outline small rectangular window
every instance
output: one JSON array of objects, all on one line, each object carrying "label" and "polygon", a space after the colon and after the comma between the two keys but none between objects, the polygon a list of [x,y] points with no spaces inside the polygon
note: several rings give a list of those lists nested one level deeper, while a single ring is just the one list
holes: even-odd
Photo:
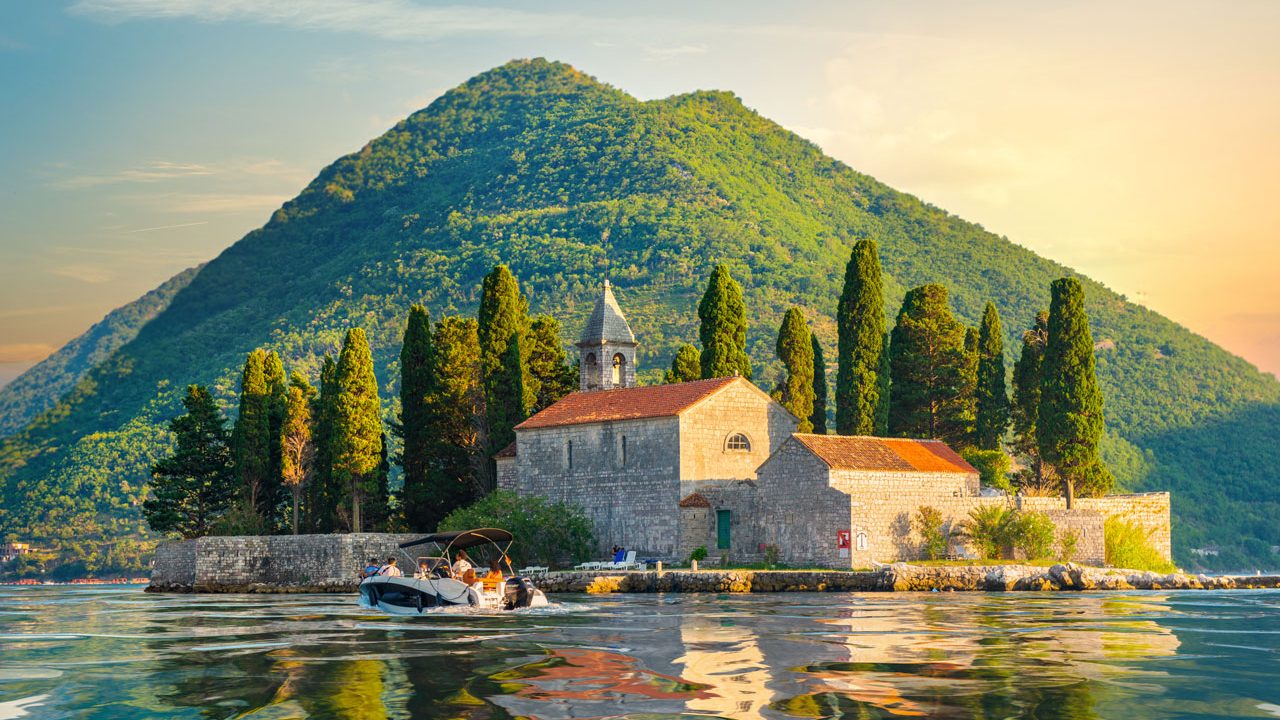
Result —
[{"label": "small rectangular window", "polygon": [[625,466],[627,462],[627,438],[624,434],[621,438],[620,456],[621,465]]},{"label": "small rectangular window", "polygon": [[566,466],[569,470],[573,468],[573,444],[570,439],[566,444]]}]

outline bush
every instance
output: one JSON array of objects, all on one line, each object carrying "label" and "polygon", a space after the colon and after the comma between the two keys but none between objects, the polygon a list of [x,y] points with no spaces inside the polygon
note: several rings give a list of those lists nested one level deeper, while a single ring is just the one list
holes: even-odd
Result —
[{"label": "bush", "polygon": [[708,551],[705,545],[696,548],[691,552],[690,559],[692,561],[704,561],[708,554]]},{"label": "bush", "polygon": [[1151,531],[1131,522],[1112,515],[1105,522],[1105,555],[1106,563],[1113,567],[1138,570],[1147,570],[1164,573],[1173,572],[1176,568],[1172,563],[1162,558],[1151,543],[1150,537]]},{"label": "bush", "polygon": [[975,448],[967,448],[960,453],[963,459],[979,471],[981,484],[985,486],[1000,489],[1009,492],[1012,488],[1009,476],[1011,465],[1010,457],[1001,450],[983,450]]},{"label": "bush", "polygon": [[453,511],[440,522],[438,531],[461,530],[485,527],[494,527],[508,530],[516,537],[509,554],[514,567],[521,567],[536,564],[552,567],[584,561],[589,558],[594,541],[591,522],[577,505],[562,503],[551,503],[537,496],[520,497],[510,490],[496,490],[472,505]]},{"label": "bush", "polygon": [[928,559],[936,560],[945,556],[948,544],[948,536],[943,530],[943,517],[938,509],[928,506],[919,507],[913,520],[913,527],[922,537],[921,553]]},{"label": "bush", "polygon": [[1062,561],[1069,562],[1073,560],[1078,550],[1078,536],[1075,530],[1069,529],[1062,534],[1059,543],[1059,557]]},{"label": "bush", "polygon": [[1010,543],[1009,531],[1015,511],[1004,505],[992,504],[978,507],[970,511],[968,519],[962,525],[961,532],[970,542],[981,558],[986,560],[999,559],[1003,556],[1004,550]]},{"label": "bush", "polygon": [[1008,538],[1012,546],[1021,551],[1027,559],[1034,560],[1046,559],[1052,556],[1055,527],[1051,519],[1043,512],[1015,512],[1009,525]]},{"label": "bush", "polygon": [[764,551],[764,564],[769,568],[773,568],[779,564],[780,552],[779,548],[776,545],[770,544],[765,546]]}]

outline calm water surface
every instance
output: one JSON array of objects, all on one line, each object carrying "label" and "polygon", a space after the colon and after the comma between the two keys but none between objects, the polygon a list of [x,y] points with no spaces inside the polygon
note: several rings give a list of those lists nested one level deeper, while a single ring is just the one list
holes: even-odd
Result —
[{"label": "calm water surface", "polygon": [[1097,594],[854,594],[559,596],[557,607],[501,616],[446,611],[424,618],[391,618],[360,610],[353,596],[155,596],[127,587],[71,588],[0,588],[0,718],[507,718],[668,717],[781,718],[982,717],[1087,718],[1280,717],[1280,591]]}]

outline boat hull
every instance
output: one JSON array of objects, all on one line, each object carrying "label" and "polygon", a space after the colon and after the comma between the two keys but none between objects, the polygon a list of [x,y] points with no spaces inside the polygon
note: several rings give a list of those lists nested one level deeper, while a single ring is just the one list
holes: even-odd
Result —
[{"label": "boat hull", "polygon": [[527,578],[511,578],[498,592],[486,593],[452,578],[419,578],[375,576],[362,581],[359,588],[361,606],[397,615],[418,615],[434,608],[468,606],[504,610],[545,605],[547,601],[544,594],[532,586]]}]

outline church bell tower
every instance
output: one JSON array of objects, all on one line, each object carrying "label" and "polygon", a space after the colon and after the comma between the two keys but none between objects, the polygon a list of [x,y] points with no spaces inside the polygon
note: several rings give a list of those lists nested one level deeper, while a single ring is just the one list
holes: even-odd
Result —
[{"label": "church bell tower", "polygon": [[606,278],[603,284],[603,291],[597,302],[578,343],[580,363],[580,390],[587,391],[635,387],[635,353],[638,344],[613,294],[610,283]]}]

